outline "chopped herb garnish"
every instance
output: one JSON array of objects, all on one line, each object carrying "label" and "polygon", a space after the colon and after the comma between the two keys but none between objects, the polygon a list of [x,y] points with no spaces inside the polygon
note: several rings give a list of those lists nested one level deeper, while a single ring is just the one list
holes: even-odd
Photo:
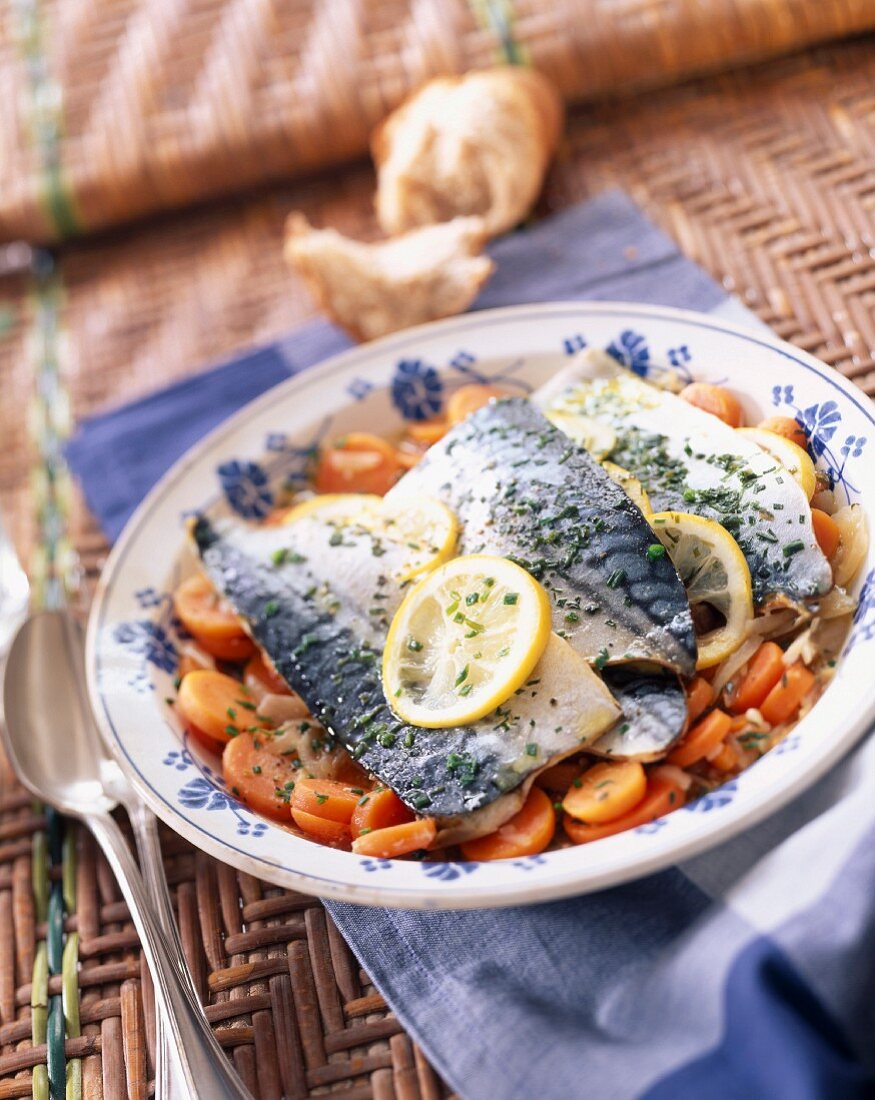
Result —
[{"label": "chopped herb garnish", "polygon": [[518,603],[519,595],[518,593],[513,593],[509,592],[504,595],[503,602],[506,605],[515,605]]},{"label": "chopped herb garnish", "polygon": [[653,562],[662,558],[666,555],[666,548],[660,543],[656,543],[648,546],[646,552],[647,559],[652,562]]}]

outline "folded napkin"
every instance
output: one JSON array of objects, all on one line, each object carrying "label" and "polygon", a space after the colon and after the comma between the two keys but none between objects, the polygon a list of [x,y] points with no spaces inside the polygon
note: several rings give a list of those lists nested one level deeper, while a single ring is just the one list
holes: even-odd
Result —
[{"label": "folded napkin", "polygon": [[[328,909],[382,993],[452,1087],[469,1100],[526,1100],[530,1097],[673,1100],[857,1100],[875,1092],[875,745],[870,740],[788,809],[729,844],[669,871],[595,895],[529,907],[467,912],[414,912],[329,903]],[[496,242],[491,249],[498,270],[475,307],[580,298],[642,301],[704,310],[758,324],[644,219],[626,196],[613,192]],[[345,335],[319,321],[288,337],[118,410],[85,422],[68,449],[69,462],[81,480],[90,506],[112,539],[145,492],[187,447],[246,401],[284,378],[348,346]]]}]

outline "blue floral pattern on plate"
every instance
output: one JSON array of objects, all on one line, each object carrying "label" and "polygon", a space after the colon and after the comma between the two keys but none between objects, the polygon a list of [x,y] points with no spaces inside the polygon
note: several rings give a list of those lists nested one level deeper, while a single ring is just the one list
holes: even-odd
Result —
[{"label": "blue floral pattern on plate", "polygon": [[242,461],[234,459],[219,466],[217,472],[226,500],[236,513],[247,519],[255,519],[264,518],[272,509],[274,497],[270,488],[268,475],[260,465],[251,461]]},{"label": "blue floral pattern on plate", "polygon": [[400,360],[396,366],[391,385],[392,402],[406,420],[423,421],[440,414],[443,403],[443,384],[437,370],[432,366],[419,359]]},{"label": "blue floral pattern on plate", "polygon": [[839,446],[837,455],[830,444],[842,424],[842,416],[837,401],[830,400],[801,407],[796,401],[794,384],[785,384],[772,387],[772,404],[776,408],[788,407],[798,424],[804,429],[809,439],[809,452],[819,467],[827,476],[831,490],[841,487],[849,504],[860,492],[850,481],[847,475],[848,460],[861,458],[868,441],[866,436],[847,434]]}]

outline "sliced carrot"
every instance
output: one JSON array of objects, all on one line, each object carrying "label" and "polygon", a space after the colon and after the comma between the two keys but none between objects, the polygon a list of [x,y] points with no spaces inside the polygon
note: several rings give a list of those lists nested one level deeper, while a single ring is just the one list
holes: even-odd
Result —
[{"label": "sliced carrot", "polygon": [[399,463],[405,470],[414,468],[422,459],[424,452],[420,450],[406,450],[399,448],[396,452],[396,456]]},{"label": "sliced carrot", "polygon": [[352,834],[354,838],[364,834],[413,821],[415,816],[393,791],[386,788],[378,788],[359,797],[350,822]]},{"label": "sliced carrot", "polygon": [[249,689],[243,684],[233,678],[215,670],[194,670],[184,677],[180,686],[176,702],[177,709],[184,720],[214,740],[222,742],[227,741],[241,730],[254,723],[255,702]]},{"label": "sliced carrot", "polygon": [[521,857],[540,853],[548,846],[555,832],[556,816],[551,799],[538,787],[533,785],[521,809],[494,833],[462,844],[461,848],[464,859],[472,861],[486,861]]},{"label": "sliced carrot", "polygon": [[367,493],[384,495],[395,483],[403,472],[395,448],[385,440],[371,433],[351,432],[323,448],[320,453],[315,478],[315,487],[318,493]]},{"label": "sliced carrot", "polygon": [[740,404],[733,394],[722,387],[702,382],[695,382],[684,387],[679,396],[691,404],[715,416],[733,428],[739,427],[743,422],[743,414]]},{"label": "sliced carrot", "polygon": [[190,653],[184,653],[180,658],[177,668],[177,676],[181,680],[190,672],[199,669],[205,669],[214,668],[209,655],[202,660]]},{"label": "sliced carrot", "polygon": [[494,398],[499,398],[506,395],[502,390],[496,387],[483,384],[470,384],[462,387],[454,392],[449,399],[447,405],[447,417],[451,425],[459,423]]},{"label": "sliced carrot", "polygon": [[563,817],[563,828],[569,839],[578,844],[586,843],[616,834],[646,824],[680,807],[684,801],[684,793],[678,785],[658,772],[654,772],[649,776],[646,795],[634,809],[622,817],[600,824],[582,824],[566,813]]},{"label": "sliced carrot", "polygon": [[709,763],[718,770],[724,772],[728,772],[734,770],[738,765],[739,761],[738,756],[734,748],[729,744],[724,742],[720,747],[715,755],[709,758]]},{"label": "sliced carrot", "polygon": [[737,714],[742,714],[752,708],[759,708],[773,687],[777,684],[784,672],[783,651],[775,642],[767,641],[762,644],[751,659],[746,672],[739,682],[729,704],[730,709]]},{"label": "sliced carrot", "polygon": [[580,774],[581,767],[579,763],[563,762],[552,766],[546,769],[538,775],[535,781],[538,786],[551,791],[565,793]]},{"label": "sliced carrot", "polygon": [[820,509],[811,508],[812,525],[816,539],[825,557],[831,559],[838,548],[840,541],[840,529],[832,517]]},{"label": "sliced carrot", "polygon": [[202,730],[190,722],[186,722],[186,728],[189,735],[206,750],[221,757],[227,741],[223,740],[218,740],[209,736]]},{"label": "sliced carrot", "polygon": [[303,778],[296,783],[292,799],[292,809],[296,808],[319,817],[323,817],[347,825],[349,824],[358,801],[363,795],[363,789],[354,790],[343,784],[333,780]]},{"label": "sliced carrot", "polygon": [[634,760],[599,763],[588,769],[574,782],[563,800],[563,810],[577,820],[590,823],[601,823],[616,819],[631,811],[644,798],[647,787],[647,777],[642,765]]},{"label": "sliced carrot", "polygon": [[261,734],[244,731],[228,742],[222,755],[223,775],[230,791],[257,812],[278,820],[288,821],[290,800],[297,773],[289,757],[268,750],[269,738]]},{"label": "sliced carrot", "polygon": [[732,719],[721,709],[714,709],[704,718],[686,733],[676,748],[667,756],[666,763],[680,767],[686,767],[705,757],[720,744],[729,732]]},{"label": "sliced carrot", "polygon": [[714,692],[710,683],[701,676],[696,676],[687,687],[687,715],[689,723],[694,723],[705,710],[710,706],[714,699]]},{"label": "sliced carrot", "polygon": [[800,661],[785,670],[777,684],[773,687],[759,709],[764,719],[773,725],[785,722],[794,717],[804,699],[815,683],[815,676]]},{"label": "sliced carrot", "polygon": [[196,574],[182,583],[174,593],[174,606],[177,614],[185,627],[208,653],[223,660],[237,661],[244,660],[253,652],[254,646],[237,617],[227,603],[221,599],[208,579],[201,574]]},{"label": "sliced carrot", "polygon": [[449,422],[444,416],[430,420],[410,423],[407,427],[407,433],[414,441],[430,446],[440,440],[450,428]]},{"label": "sliced carrot", "polygon": [[760,422],[759,427],[774,432],[795,443],[805,450],[809,442],[807,433],[801,425],[795,419],[788,417],[776,416],[767,418]]},{"label": "sliced carrot", "polygon": [[291,812],[292,819],[300,829],[311,837],[329,845],[338,845],[350,841],[349,825],[326,818],[317,816],[293,806]]},{"label": "sliced carrot", "polygon": [[381,859],[391,859],[417,851],[428,849],[433,842],[437,831],[435,821],[430,818],[421,818],[413,821],[375,830],[357,837],[352,843],[353,851],[360,855]]},{"label": "sliced carrot", "polygon": [[265,693],[286,695],[294,694],[284,680],[262,656],[258,651],[249,660],[244,670],[244,683],[253,690],[253,694]]}]

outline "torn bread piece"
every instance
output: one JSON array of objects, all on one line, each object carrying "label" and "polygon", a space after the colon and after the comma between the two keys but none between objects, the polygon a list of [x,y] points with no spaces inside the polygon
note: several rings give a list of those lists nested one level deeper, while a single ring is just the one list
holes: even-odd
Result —
[{"label": "torn bread piece", "polygon": [[563,105],[557,89],[545,76],[531,69],[506,66],[460,76],[433,79],[420,88],[382,123],[372,138],[372,152],[378,170],[377,217],[385,233],[394,235],[461,215],[481,215],[489,237],[509,229],[525,218],[536,200],[562,128]]},{"label": "torn bread piece", "polygon": [[467,308],[493,270],[493,261],[479,254],[487,235],[480,217],[456,218],[444,224],[424,227],[393,240],[369,243],[352,240],[332,229],[314,229],[302,214],[292,214],[286,224],[285,259],[301,275],[322,310],[358,340],[372,339],[417,324],[457,314]]}]

